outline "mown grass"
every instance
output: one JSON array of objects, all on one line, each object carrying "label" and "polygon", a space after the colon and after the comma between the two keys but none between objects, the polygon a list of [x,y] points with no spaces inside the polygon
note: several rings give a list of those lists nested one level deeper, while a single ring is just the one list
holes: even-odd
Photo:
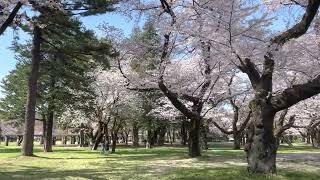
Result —
[{"label": "mown grass", "polygon": [[[320,179],[320,168],[318,165],[302,164],[295,162],[280,162],[278,168],[278,176],[251,176],[246,171],[246,164],[244,154],[242,150],[232,150],[229,145],[221,144],[214,144],[213,148],[204,152],[202,157],[194,159],[190,158],[186,155],[187,149],[183,147],[161,147],[150,149],[139,148],[137,149],[120,147],[115,154],[102,155],[99,151],[92,151],[88,148],[68,147],[54,147],[54,153],[46,153],[42,152],[42,148],[38,146],[35,149],[35,157],[24,157],[20,156],[20,148],[13,146],[5,147],[0,145],[0,179],[27,179],[92,179],[138,179],[215,179],[220,180],[237,179],[241,180],[266,179],[284,179],[297,180]],[[300,145],[293,148],[285,147],[281,147],[280,153],[309,152],[320,152],[319,149],[314,150],[307,146]]]}]

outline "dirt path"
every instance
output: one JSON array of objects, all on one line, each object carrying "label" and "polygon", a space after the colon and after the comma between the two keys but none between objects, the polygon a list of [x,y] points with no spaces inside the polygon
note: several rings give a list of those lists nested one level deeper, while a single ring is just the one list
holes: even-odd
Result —
[{"label": "dirt path", "polygon": [[292,163],[301,164],[311,165],[313,166],[320,167],[320,153],[283,153],[277,155],[277,161],[281,163],[294,162]]}]

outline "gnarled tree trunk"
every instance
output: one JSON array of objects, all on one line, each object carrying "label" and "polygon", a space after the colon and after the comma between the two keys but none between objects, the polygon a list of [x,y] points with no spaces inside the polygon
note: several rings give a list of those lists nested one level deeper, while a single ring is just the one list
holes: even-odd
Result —
[{"label": "gnarled tree trunk", "polygon": [[192,118],[190,122],[189,136],[188,145],[189,155],[190,157],[194,157],[201,156],[200,143],[200,133],[201,119],[199,118]]},{"label": "gnarled tree trunk", "polygon": [[273,125],[275,113],[272,108],[272,107],[265,103],[260,99],[251,101],[252,118],[253,118],[249,128],[249,137],[245,150],[247,154],[248,167],[248,171],[252,173],[276,173],[276,159],[277,145],[275,137],[273,131]]}]

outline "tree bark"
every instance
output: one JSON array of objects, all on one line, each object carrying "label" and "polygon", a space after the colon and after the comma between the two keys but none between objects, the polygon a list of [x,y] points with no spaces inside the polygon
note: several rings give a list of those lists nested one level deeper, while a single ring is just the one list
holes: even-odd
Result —
[{"label": "tree bark", "polygon": [[42,120],[42,139],[40,143],[42,145],[43,145],[44,150],[45,148],[44,143],[46,136],[46,129],[47,129],[46,125],[47,127],[46,123],[47,125],[46,120],[47,122],[45,115]]},{"label": "tree bark", "polygon": [[187,121],[183,120],[181,124],[181,145],[185,146],[186,145],[188,140]]},{"label": "tree bark", "polygon": [[56,137],[53,137],[52,140],[52,145],[56,145]]},{"label": "tree bark", "polygon": [[111,152],[114,153],[115,153],[117,141],[117,133],[112,133],[112,148]]},{"label": "tree bark", "polygon": [[239,132],[237,131],[233,133],[234,140],[233,149],[238,150],[240,149],[241,145],[242,137],[241,136],[241,132]]},{"label": "tree bark", "polygon": [[53,123],[54,115],[53,106],[51,102],[49,102],[48,111],[46,126],[46,135],[44,139],[44,151],[47,152],[53,152],[52,148],[53,142]]},{"label": "tree bark", "polygon": [[125,131],[124,134],[125,145],[128,145],[129,134],[130,133]]},{"label": "tree bark", "polygon": [[85,147],[85,138],[84,129],[80,129],[79,137],[80,147]]},{"label": "tree bark", "polygon": [[275,113],[270,105],[262,102],[255,99],[250,104],[251,107],[253,120],[249,128],[249,138],[245,148],[247,154],[248,168],[249,173],[276,173],[276,157],[277,145],[275,137],[273,131],[273,125]]},{"label": "tree bark", "polygon": [[8,26],[9,27],[11,25],[18,12],[21,8],[23,4],[20,2],[18,2],[11,13],[9,15],[5,22],[1,25],[0,30],[0,36],[4,33]]},{"label": "tree bark", "polygon": [[201,132],[202,146],[204,150],[208,150],[209,149],[208,142],[207,131],[208,133],[208,127],[206,125],[202,125],[201,130]]},{"label": "tree bark", "polygon": [[22,155],[27,156],[32,156],[33,154],[34,133],[35,117],[36,96],[37,94],[37,83],[39,76],[39,70],[41,58],[40,51],[41,53],[41,29],[36,24],[33,31],[32,59],[31,70],[31,72],[28,84],[28,91],[26,107],[25,121],[24,130],[23,144],[22,151]]},{"label": "tree bark", "polygon": [[188,144],[189,156],[193,158],[194,157],[196,157],[201,156],[200,145],[200,130],[201,120],[199,119],[193,118],[195,119],[191,119],[190,123],[189,138]]},{"label": "tree bark", "polygon": [[133,147],[139,147],[139,129],[137,124],[135,123],[134,122],[132,130],[133,142]]},{"label": "tree bark", "polygon": [[157,141],[157,145],[160,146],[164,145],[165,141],[166,127],[167,126],[162,126],[164,127],[160,127],[160,129]]},{"label": "tree bark", "polygon": [[173,127],[172,132],[172,141],[174,144],[176,140],[175,135],[175,129]]},{"label": "tree bark", "polygon": [[[273,125],[275,113],[290,107],[295,104],[301,101],[316,95],[320,92],[320,76],[318,76],[314,79],[304,84],[295,85],[290,88],[285,89],[282,93],[272,97],[272,86],[274,67],[273,50],[269,50],[264,57],[263,71],[260,73],[255,64],[251,62],[247,57],[243,61],[240,56],[241,65],[239,67],[241,71],[247,74],[252,86],[255,91],[255,99],[250,104],[253,115],[253,121],[250,126],[250,132],[247,145],[245,149],[247,153],[248,167],[249,172],[256,173],[276,173],[276,163],[275,165],[277,146],[273,131]],[[318,11],[320,4],[320,0],[308,0],[308,4],[305,9],[305,12],[301,20],[291,28],[271,39],[269,47],[276,46],[278,50],[283,45],[292,39],[297,38],[306,33]]]},{"label": "tree bark", "polygon": [[97,150],[98,146],[101,141],[103,137],[103,129],[102,122],[99,122],[98,124],[98,128],[94,143],[93,147],[92,148],[93,150]]},{"label": "tree bark", "polygon": [[110,144],[109,131],[108,126],[109,122],[109,120],[107,124],[106,122],[104,125],[104,133],[105,137],[104,138],[106,139],[104,139],[106,142],[106,151],[109,151]]},{"label": "tree bark", "polygon": [[152,134],[151,127],[149,127],[147,131],[146,147],[147,149],[152,148],[152,141],[151,143],[152,139]]},{"label": "tree bark", "polygon": [[307,144],[310,144],[311,142],[310,133],[308,129],[306,140],[307,138]]}]

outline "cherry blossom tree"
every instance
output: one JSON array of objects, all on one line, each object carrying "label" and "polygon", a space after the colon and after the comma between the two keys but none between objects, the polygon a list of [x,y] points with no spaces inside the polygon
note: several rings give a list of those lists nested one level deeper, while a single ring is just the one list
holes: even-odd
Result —
[{"label": "cherry blossom tree", "polygon": [[304,14],[300,22],[299,22],[291,28],[272,38],[271,39],[264,57],[262,71],[260,71],[250,58],[239,58],[240,64],[239,69],[248,75],[253,88],[255,92],[255,98],[251,101],[250,106],[253,118],[250,128],[249,140],[246,147],[246,150],[248,158],[248,168],[250,172],[257,173],[276,173],[276,155],[277,147],[276,140],[273,133],[273,127],[274,117],[277,112],[287,108],[301,101],[319,93],[319,76],[306,83],[297,85],[287,89],[276,95],[273,95],[273,78],[275,63],[277,60],[275,53],[281,49],[284,45],[292,39],[298,38],[306,32],[311,24],[319,8],[320,2],[309,0]]},{"label": "cherry blossom tree", "polygon": [[[228,92],[229,96],[226,104],[220,105],[220,110],[215,111],[225,111],[222,115],[224,117],[220,117],[216,115],[214,119],[210,119],[214,125],[216,127],[223,133],[227,135],[233,135],[234,143],[234,149],[240,149],[241,142],[245,135],[246,127],[250,119],[252,112],[248,108],[248,102],[251,97],[252,93],[248,88],[248,84],[246,81],[241,83],[241,78],[237,77],[238,76],[232,75],[228,84],[229,88]],[[220,126],[219,119],[223,118],[227,120],[224,126]],[[230,112],[230,107],[231,105],[232,112]],[[241,88],[245,88],[242,91]],[[216,114],[221,114],[220,112]]]}]

